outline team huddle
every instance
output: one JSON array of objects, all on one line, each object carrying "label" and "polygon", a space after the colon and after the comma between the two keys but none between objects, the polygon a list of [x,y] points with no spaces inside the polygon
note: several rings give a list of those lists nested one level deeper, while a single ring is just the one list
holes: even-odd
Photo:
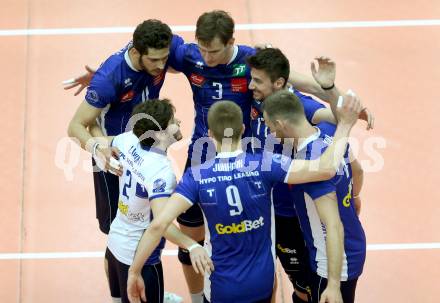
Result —
[{"label": "team huddle", "polygon": [[[328,58],[320,57],[312,67],[312,77],[294,72],[282,51],[265,44],[257,48],[235,44],[233,19],[226,12],[217,10],[202,14],[197,21],[195,35],[197,43],[186,43],[165,24],[158,20],[147,20],[137,26],[132,39],[125,47],[111,56],[95,71],[88,68],[88,74],[73,80],[67,89],[80,85],[76,95],[87,86],[86,96],[69,124],[68,133],[79,141],[83,148],[92,154],[94,182],[97,214],[100,230],[109,235],[105,257],[105,268],[113,302],[179,302],[164,290],[163,274],[160,254],[167,239],[179,246],[178,257],[182,265],[192,302],[237,303],[275,302],[277,257],[294,287],[292,302],[354,302],[357,281],[362,272],[366,254],[366,239],[359,217],[363,171],[350,150],[348,139],[351,129],[358,119],[364,119],[372,128],[373,118],[352,91],[341,94],[335,84],[335,63]],[[167,72],[184,73],[192,90],[195,115],[194,126],[183,177],[178,183],[166,153],[169,146],[182,138],[179,119],[172,102],[158,97]],[[308,95],[316,96],[330,105],[326,106]]]}]

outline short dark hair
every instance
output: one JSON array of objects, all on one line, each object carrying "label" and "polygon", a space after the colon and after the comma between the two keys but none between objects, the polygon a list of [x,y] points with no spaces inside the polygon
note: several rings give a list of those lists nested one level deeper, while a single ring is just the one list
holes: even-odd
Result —
[{"label": "short dark hair", "polygon": [[196,30],[195,35],[197,40],[200,40],[201,42],[209,44],[217,37],[225,44],[233,37],[234,29],[234,21],[228,13],[224,11],[220,10],[214,10],[214,11],[203,13],[198,19],[196,25]]},{"label": "short dark hair", "polygon": [[140,54],[144,55],[148,54],[148,48],[161,49],[169,47],[172,37],[172,31],[168,25],[158,20],[154,19],[150,19],[144,21],[137,26],[133,34],[133,46]]},{"label": "short dark hair", "polygon": [[[241,136],[243,121],[243,114],[241,108],[235,103],[231,101],[218,101],[209,108],[208,114],[208,126],[212,133],[215,139],[220,142],[226,137],[230,138],[234,141],[237,141]],[[231,136],[225,135],[225,130],[229,128],[233,130]]]},{"label": "short dark hair", "polygon": [[273,120],[277,119],[281,119],[290,121],[295,124],[299,121],[305,117],[304,109],[302,104],[298,97],[293,93],[286,90],[280,90],[267,97],[263,103],[263,111],[265,112],[269,119]]},{"label": "short dark hair", "polygon": [[280,78],[286,79],[284,86],[286,85],[289,77],[290,71],[290,65],[289,61],[286,56],[282,53],[280,49],[276,48],[267,48],[259,50],[255,54],[247,58],[247,63],[250,67],[258,70],[262,70],[267,73],[273,83]]},{"label": "short dark hair", "polygon": [[[140,113],[140,119],[135,122],[133,129],[133,133],[139,138],[145,134],[147,136],[140,142],[142,146],[152,147],[156,141],[155,137],[147,134],[150,131],[158,131],[165,130],[168,126],[169,121],[174,117],[175,108],[168,99],[152,99],[140,104],[139,104],[134,108],[132,113],[132,117]],[[151,117],[141,116],[144,114],[145,114]]]}]

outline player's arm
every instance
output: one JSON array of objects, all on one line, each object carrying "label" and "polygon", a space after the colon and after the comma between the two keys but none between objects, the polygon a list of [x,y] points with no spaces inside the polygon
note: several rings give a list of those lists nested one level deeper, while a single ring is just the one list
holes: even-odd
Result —
[{"label": "player's arm", "polygon": [[337,121],[331,109],[327,108],[321,108],[316,111],[312,118],[312,124],[318,124],[322,122],[328,122],[336,125]]},{"label": "player's arm", "polygon": [[359,215],[361,210],[361,199],[360,194],[362,189],[364,177],[364,173],[362,167],[360,163],[354,156],[350,151],[350,159],[352,172],[353,182],[353,192],[352,197],[354,201],[354,205],[357,215]]},{"label": "player's arm", "polygon": [[[210,273],[213,268],[212,262],[209,257],[206,251],[202,246],[192,239],[186,235],[182,233],[178,227],[173,223],[171,223],[166,230],[164,234],[165,238],[170,241],[179,246],[179,247],[183,247],[190,251],[191,255],[192,264],[196,273],[200,273],[202,274],[205,272]],[[158,217],[161,212],[164,211],[165,206],[167,205],[168,197],[160,197],[162,198],[157,198],[151,201],[151,205],[154,217]]]},{"label": "player's arm", "polygon": [[131,303],[141,303],[140,299],[146,302],[145,288],[143,280],[140,273],[145,262],[152,253],[169,226],[177,217],[179,215],[187,210],[191,205],[180,194],[173,194],[163,209],[156,218],[154,218],[151,224],[144,233],[138,245],[133,262],[129,269],[127,284],[127,291],[128,297]]},{"label": "player's arm", "polygon": [[348,94],[343,96],[343,104],[337,108],[338,122],[335,134],[332,142],[321,156],[321,157],[314,160],[302,160],[296,159],[292,161],[286,179],[286,183],[293,184],[312,182],[326,180],[334,176],[345,153],[347,146],[349,133],[356,121],[361,108],[360,102],[356,96]]},{"label": "player's arm", "polygon": [[326,235],[326,248],[328,263],[328,281],[327,286],[323,293],[322,293],[320,302],[325,303],[325,302],[332,303],[343,303],[340,288],[340,282],[344,244],[344,229],[339,214],[337,197],[334,191],[314,200],[320,220],[325,225]]},{"label": "player's arm", "polygon": [[[96,119],[103,109],[94,107],[84,100],[80,105],[70,122],[68,128],[68,135],[71,137],[76,138],[82,148],[92,154],[96,158],[102,159],[104,169],[108,170],[117,175],[122,175],[122,166],[110,166],[110,158],[118,158],[118,150],[110,147],[107,140],[97,140],[90,132],[92,129],[95,134],[99,134],[94,126],[96,123]],[[102,137],[102,132],[99,130],[100,137]],[[93,128],[89,129],[89,127]]]}]

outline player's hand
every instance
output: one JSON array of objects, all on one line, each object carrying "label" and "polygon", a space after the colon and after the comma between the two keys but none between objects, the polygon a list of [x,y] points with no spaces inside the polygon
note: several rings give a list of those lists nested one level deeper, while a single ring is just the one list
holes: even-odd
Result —
[{"label": "player's hand", "polygon": [[359,98],[355,94],[355,93],[350,90],[344,95],[339,97],[337,104],[336,110],[336,114],[338,123],[353,126],[357,121],[362,108]]},{"label": "player's hand", "polygon": [[357,198],[353,198],[354,207],[357,215],[359,216],[361,211],[361,197],[359,196],[355,197]]},{"label": "player's hand", "polygon": [[131,303],[141,303],[141,298],[143,302],[146,302],[146,296],[144,280],[140,274],[136,274],[130,271],[129,271],[128,275],[127,284],[127,292],[128,298]]},{"label": "player's hand", "polygon": [[105,171],[114,174],[118,176],[122,176],[123,170],[122,165],[118,162],[120,151],[115,147],[102,147],[99,145],[96,150],[96,153],[93,155],[98,166]]},{"label": "player's hand", "polygon": [[375,119],[374,116],[369,109],[365,107],[366,108],[363,108],[359,116],[359,119],[363,120],[367,122],[367,130],[373,129],[374,127],[374,123]]},{"label": "player's hand", "polygon": [[343,303],[341,292],[339,287],[331,287],[327,286],[327,287],[322,294],[319,303]]},{"label": "player's hand", "polygon": [[66,90],[79,86],[77,90],[74,94],[74,96],[77,96],[84,88],[88,87],[92,78],[96,71],[87,65],[85,67],[87,73],[75,78],[63,81],[63,85],[65,85],[64,89]]},{"label": "player's hand", "polygon": [[322,87],[330,87],[334,85],[335,81],[336,69],[336,65],[334,61],[327,57],[316,57],[315,60],[311,62],[311,67],[312,75],[316,82]]},{"label": "player's hand", "polygon": [[190,256],[192,263],[194,269],[196,273],[201,274],[207,273],[210,274],[213,270],[214,272],[214,267],[213,263],[206,250],[206,249],[201,246],[199,247],[193,248],[190,252]]}]

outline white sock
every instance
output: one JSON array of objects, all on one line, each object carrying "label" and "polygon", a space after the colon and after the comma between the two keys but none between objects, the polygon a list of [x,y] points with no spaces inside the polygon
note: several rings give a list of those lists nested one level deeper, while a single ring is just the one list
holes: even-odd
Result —
[{"label": "white sock", "polygon": [[118,298],[112,297],[112,303],[121,303],[121,301],[122,303],[121,298]]},{"label": "white sock", "polygon": [[191,297],[191,302],[194,303],[203,303],[203,289],[201,292],[194,294],[191,293],[190,295]]}]

